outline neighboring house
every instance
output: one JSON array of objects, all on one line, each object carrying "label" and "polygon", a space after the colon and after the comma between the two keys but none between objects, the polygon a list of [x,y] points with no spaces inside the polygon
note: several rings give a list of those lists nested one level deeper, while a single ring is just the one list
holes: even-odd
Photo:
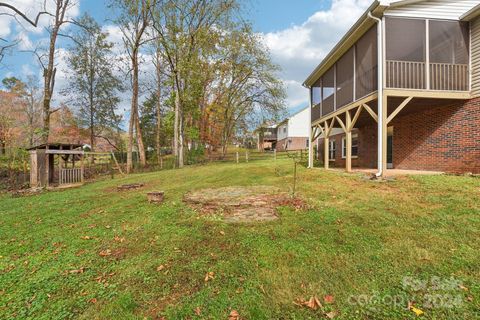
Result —
[{"label": "neighboring house", "polygon": [[[365,168],[378,168],[378,174],[384,175],[387,168],[480,173],[480,1],[464,0],[448,1],[444,0],[418,1],[407,0],[403,1],[375,1],[305,81],[303,85],[310,89],[311,107],[311,141],[319,140],[319,152],[327,169],[333,157],[337,163],[345,156],[343,164],[349,172],[353,165]],[[334,128],[343,130],[340,140],[331,138]],[[313,165],[313,146],[311,146],[309,166]]]},{"label": "neighboring house", "polygon": [[310,116],[310,108],[307,107],[281,122],[277,127],[277,137],[276,150],[280,151],[291,150],[304,150],[308,148],[309,140],[308,138],[309,134],[309,129],[304,125],[309,122]]},{"label": "neighboring house", "polygon": [[276,147],[277,139],[277,126],[278,125],[275,124],[271,125],[265,125],[260,127],[255,130],[255,132],[257,135],[257,149],[260,150],[272,150]]}]

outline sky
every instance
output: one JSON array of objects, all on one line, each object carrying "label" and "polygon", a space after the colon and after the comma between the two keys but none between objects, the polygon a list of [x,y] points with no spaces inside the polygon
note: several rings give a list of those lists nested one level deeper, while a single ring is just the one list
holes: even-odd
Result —
[{"label": "sky", "polygon": [[[308,91],[302,87],[302,83],[370,4],[371,0],[245,0],[245,16],[252,22],[255,32],[259,33],[271,54],[273,61],[281,67],[280,77],[284,83],[287,91],[286,104],[291,114],[308,105]],[[13,19],[0,15],[0,39],[20,39],[18,47],[1,62],[0,69],[0,80],[11,75],[24,79],[31,74],[41,77],[37,59],[29,50],[43,43],[48,44],[47,32],[43,29],[48,22],[46,17],[41,20],[39,28],[21,26]],[[105,30],[109,31],[111,41],[118,42],[122,39],[118,30],[108,18],[112,16],[111,10],[107,5],[109,0],[77,0],[78,4],[69,10],[69,15],[76,17],[87,12],[103,25]],[[66,50],[69,45],[68,39],[59,40],[57,76],[54,103],[63,101],[60,91],[67,85],[68,69],[65,62]],[[43,0],[6,0],[7,3],[16,5],[30,17],[35,17]],[[128,110],[128,94],[123,99],[124,109]],[[150,67],[144,64],[144,71]]]}]

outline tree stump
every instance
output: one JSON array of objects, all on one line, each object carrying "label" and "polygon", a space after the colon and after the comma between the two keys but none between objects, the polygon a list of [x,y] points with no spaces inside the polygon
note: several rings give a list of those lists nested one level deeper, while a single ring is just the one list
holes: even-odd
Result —
[{"label": "tree stump", "polygon": [[162,191],[156,191],[154,192],[148,192],[147,194],[147,198],[150,203],[155,203],[159,204],[163,202],[164,198],[164,192]]}]

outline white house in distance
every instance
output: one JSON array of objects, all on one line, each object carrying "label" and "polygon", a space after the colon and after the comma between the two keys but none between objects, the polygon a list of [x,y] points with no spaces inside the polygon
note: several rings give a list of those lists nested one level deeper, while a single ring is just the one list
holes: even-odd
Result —
[{"label": "white house in distance", "polygon": [[276,149],[277,151],[296,150],[303,150],[308,148],[309,144],[309,130],[308,126],[305,126],[305,123],[309,123],[310,119],[310,109],[311,108],[307,107],[286,119],[277,125],[277,136]]}]

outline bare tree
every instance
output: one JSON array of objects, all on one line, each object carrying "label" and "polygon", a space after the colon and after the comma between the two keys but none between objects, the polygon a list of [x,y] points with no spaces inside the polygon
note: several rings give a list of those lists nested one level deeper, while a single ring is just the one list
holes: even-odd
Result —
[{"label": "bare tree", "polygon": [[131,83],[132,87],[132,95],[128,135],[127,148],[127,173],[129,173],[133,167],[133,156],[132,158],[133,148],[134,131],[135,129],[140,162],[142,166],[146,166],[146,156],[139,119],[138,105],[139,89],[139,56],[141,48],[148,40],[146,31],[151,22],[151,8],[156,5],[157,0],[140,0],[136,1],[122,0],[114,0],[113,4],[120,8],[121,12],[120,16],[115,21],[120,27],[123,37],[122,37],[130,62]]},{"label": "bare tree", "polygon": [[[0,8],[4,8],[6,12],[0,12],[0,16],[9,16],[15,19],[18,23],[25,22],[37,28],[39,19],[43,15],[48,13],[43,11],[38,13],[34,19],[30,19],[27,15],[22,12],[15,6],[11,4],[4,2],[0,2]],[[20,40],[9,41],[6,39],[0,38],[0,63],[4,57],[7,52],[18,44]]]},{"label": "bare tree", "polygon": [[50,117],[52,113],[51,106],[51,102],[55,84],[56,69],[55,65],[56,43],[58,37],[62,26],[70,21],[67,20],[66,15],[67,11],[75,5],[71,0],[54,0],[55,7],[55,11],[53,14],[49,13],[52,17],[53,21],[48,29],[50,36],[47,60],[45,64],[39,56],[39,61],[43,70],[44,85],[43,108],[43,124],[41,136],[43,142],[48,142],[50,123]]},{"label": "bare tree", "polygon": [[153,63],[155,67],[155,78],[156,88],[155,92],[156,96],[156,129],[155,138],[157,157],[157,161],[159,165],[162,165],[161,142],[162,113],[162,103],[161,99],[162,89],[162,58],[161,47],[157,44],[156,49],[154,54]]}]

